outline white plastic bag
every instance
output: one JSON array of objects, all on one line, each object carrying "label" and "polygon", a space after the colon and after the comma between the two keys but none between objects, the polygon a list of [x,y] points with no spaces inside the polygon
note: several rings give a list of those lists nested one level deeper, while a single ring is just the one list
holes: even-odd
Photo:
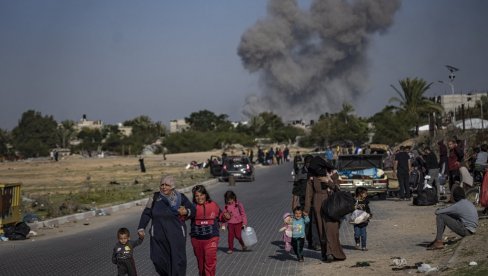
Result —
[{"label": "white plastic bag", "polygon": [[350,219],[350,223],[355,224],[360,224],[367,221],[370,217],[370,215],[366,212],[362,210],[356,210],[351,214]]},{"label": "white plastic bag", "polygon": [[248,226],[241,230],[242,239],[246,247],[249,247],[257,243],[257,236],[253,228]]}]

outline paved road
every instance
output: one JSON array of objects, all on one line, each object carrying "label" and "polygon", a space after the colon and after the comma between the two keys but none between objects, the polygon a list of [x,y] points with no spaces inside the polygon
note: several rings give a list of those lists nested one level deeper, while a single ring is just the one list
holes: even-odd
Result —
[{"label": "paved road", "polygon": [[[227,246],[227,237],[226,233],[221,236],[218,256],[217,275],[300,275],[303,268],[309,263],[317,263],[320,258],[320,252],[305,250],[305,263],[298,263],[293,256],[285,253],[278,230],[281,226],[283,213],[289,211],[292,184],[290,176],[291,163],[284,165],[260,169],[257,173],[255,182],[239,182],[233,189],[244,204],[249,218],[249,225],[254,227],[257,233],[259,242],[254,246],[250,252],[241,252],[237,250],[231,255],[226,254]],[[98,229],[48,240],[24,241],[13,241],[0,244],[0,275],[116,275],[116,270],[110,259],[112,248],[116,240],[115,233],[119,227],[125,226],[135,233],[140,213],[136,212],[128,212],[127,216],[112,221],[105,226]],[[149,242],[145,241],[142,245],[135,250],[135,258],[139,275],[156,275],[152,264],[149,258]],[[345,246],[346,255],[350,257],[361,253],[352,249],[353,233],[352,227],[344,222],[341,231],[341,240]],[[209,192],[214,200],[223,207],[223,195],[229,188],[225,182],[209,187]],[[195,259],[188,239],[186,250],[188,258],[187,275],[198,275]],[[383,210],[375,209],[377,214],[384,218],[388,216]],[[392,253],[390,247],[383,244],[380,248],[387,248],[384,253]],[[415,245],[405,245],[404,250],[410,246],[414,249]],[[395,242],[403,244],[403,239]]]}]

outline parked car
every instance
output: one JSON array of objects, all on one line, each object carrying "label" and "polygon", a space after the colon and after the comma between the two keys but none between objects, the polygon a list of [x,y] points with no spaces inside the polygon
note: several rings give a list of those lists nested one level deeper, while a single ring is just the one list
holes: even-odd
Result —
[{"label": "parked car", "polygon": [[221,179],[228,182],[229,176],[233,176],[236,181],[240,180],[249,181],[254,181],[255,179],[254,171],[254,167],[250,160],[247,156],[228,156],[224,158],[223,162]]},{"label": "parked car", "polygon": [[361,186],[367,188],[369,195],[377,195],[381,199],[386,199],[387,195],[389,182],[388,177],[383,170],[383,155],[379,154],[362,154],[358,155],[339,155],[336,166],[338,171],[340,188],[346,191],[355,192],[356,188]]},{"label": "parked car", "polygon": [[208,166],[210,171],[210,174],[215,177],[218,177],[222,175],[223,161],[221,157],[219,156],[212,155],[208,161],[209,162]]}]

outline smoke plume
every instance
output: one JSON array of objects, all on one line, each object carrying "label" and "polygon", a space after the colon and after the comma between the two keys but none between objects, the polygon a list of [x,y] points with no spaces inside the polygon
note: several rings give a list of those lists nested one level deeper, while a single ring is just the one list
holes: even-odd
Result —
[{"label": "smoke plume", "polygon": [[252,73],[260,74],[261,95],[252,95],[247,98],[243,113],[248,117],[264,111],[271,111],[286,119],[316,119],[321,113],[339,111],[344,102],[353,102],[367,85],[366,62],[366,50],[373,34],[384,31],[392,24],[394,15],[400,6],[400,0],[313,0],[308,11],[298,7],[297,0],[268,0],[267,17],[259,21],[242,35],[238,51],[245,68]]}]

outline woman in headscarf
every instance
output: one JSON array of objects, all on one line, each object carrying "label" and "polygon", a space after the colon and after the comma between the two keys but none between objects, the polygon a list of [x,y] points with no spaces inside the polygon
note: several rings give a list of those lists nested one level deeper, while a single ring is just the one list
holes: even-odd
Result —
[{"label": "woman in headscarf", "polygon": [[[309,212],[313,212],[316,223],[320,241],[321,253],[323,262],[328,262],[345,260],[346,257],[339,240],[339,232],[340,222],[329,219],[321,212],[322,205],[326,204],[328,199],[334,192],[339,190],[338,175],[333,166],[322,158],[320,157],[314,157],[309,168],[310,174],[307,181],[304,211]],[[320,167],[320,170],[312,169],[315,168]]]},{"label": "woman in headscarf", "polygon": [[186,275],[186,268],[187,264],[186,257],[186,237],[187,233],[185,220],[195,215],[195,208],[185,195],[175,190],[175,179],[171,176],[166,176],[161,179],[160,184],[160,191],[155,193],[148,201],[145,209],[144,209],[139,222],[138,231],[139,236],[144,237],[147,224],[152,221],[150,232],[150,257],[158,274],[161,275],[182,276]]}]

